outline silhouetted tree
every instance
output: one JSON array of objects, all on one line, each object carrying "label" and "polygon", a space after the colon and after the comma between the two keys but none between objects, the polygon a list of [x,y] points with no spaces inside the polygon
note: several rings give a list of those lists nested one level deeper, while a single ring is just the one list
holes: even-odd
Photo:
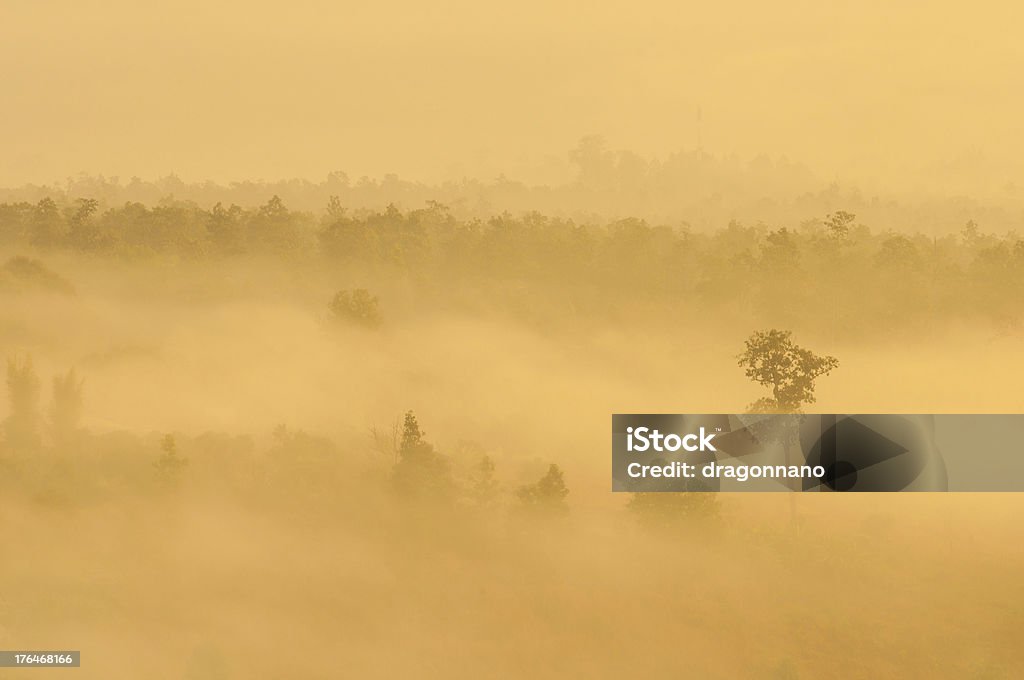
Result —
[{"label": "silhouetted tree", "polygon": [[405,413],[402,428],[400,446],[399,452],[402,457],[414,453],[416,449],[423,445],[423,433],[420,428],[415,414],[410,410]]},{"label": "silhouetted tree", "polygon": [[3,266],[2,271],[11,275],[21,287],[44,291],[70,295],[75,292],[74,286],[64,278],[51,270],[38,260],[23,256],[16,256],[9,259]]},{"label": "silhouetted tree", "polygon": [[249,222],[249,239],[254,245],[265,250],[281,253],[294,250],[299,244],[298,239],[299,235],[298,220],[300,216],[288,210],[279,196],[275,195],[261,206]]},{"label": "silhouetted tree", "polygon": [[45,197],[38,202],[32,212],[30,241],[34,246],[42,248],[52,248],[60,244],[66,236],[66,224],[55,202],[49,197]]},{"label": "silhouetted tree", "polygon": [[830,236],[835,239],[840,241],[845,239],[849,236],[851,225],[856,218],[855,214],[840,210],[826,216],[825,223],[825,227]]},{"label": "silhouetted tree", "polygon": [[338,198],[333,196],[328,206],[325,224],[318,235],[321,248],[325,254],[334,259],[345,261],[359,261],[365,264],[377,263],[381,255],[380,236],[367,219],[358,219],[350,217]]},{"label": "silhouetted tree", "polygon": [[99,202],[95,199],[83,198],[77,200],[69,213],[68,222],[68,238],[73,247],[83,250],[93,250],[101,248],[105,243],[100,230],[93,216],[99,208]]},{"label": "silhouetted tree", "polygon": [[412,411],[408,411],[404,418],[399,448],[399,459],[393,469],[392,480],[397,490],[406,498],[429,500],[452,500],[452,482],[449,463],[445,457],[436,451],[432,445],[425,440],[416,417]]},{"label": "silhouetted tree", "polygon": [[534,483],[520,487],[516,493],[523,508],[529,511],[547,514],[563,514],[569,510],[565,500],[569,492],[564,480],[564,474],[557,464],[551,464],[547,472],[541,479]]},{"label": "silhouetted tree", "polygon": [[965,244],[969,247],[975,247],[981,240],[981,235],[979,227],[976,221],[971,218],[965,225],[961,232],[961,236]]},{"label": "silhouetted tree", "polygon": [[351,291],[343,290],[337,292],[328,304],[330,319],[335,322],[342,322],[353,323],[371,328],[378,326],[380,321],[378,298],[365,289],[360,288]]},{"label": "silhouetted tree", "polygon": [[490,506],[494,502],[499,486],[495,476],[495,465],[491,457],[485,454],[481,458],[473,473],[471,491],[472,497],[477,505],[483,507]]},{"label": "silhouetted tree", "polygon": [[[745,351],[738,356],[738,365],[744,369],[746,376],[755,382],[770,389],[772,395],[755,401],[749,408],[750,412],[792,414],[799,413],[804,405],[815,402],[815,383],[818,378],[828,374],[838,366],[838,359],[826,355],[820,356],[792,342],[791,331],[772,330],[755,332],[745,343]],[[773,434],[782,444],[786,466],[792,464],[791,453],[798,436],[798,424],[795,420],[782,422],[782,428]],[[790,517],[795,517],[795,498],[790,496]]]},{"label": "silhouetted tree", "polygon": [[757,411],[791,413],[799,412],[802,406],[815,401],[815,383],[818,378],[829,373],[839,365],[835,357],[825,355],[820,356],[792,342],[791,332],[772,329],[768,331],[758,331],[745,341],[745,351],[738,356],[738,363],[749,379],[771,390],[771,396],[754,403]]},{"label": "silhouetted tree", "polygon": [[900,234],[890,236],[883,241],[875,258],[876,267],[902,273],[909,269],[917,268],[920,264],[920,257],[918,249],[914,241]]},{"label": "silhouetted tree", "polygon": [[767,235],[761,252],[761,264],[770,273],[776,276],[780,276],[790,274],[799,268],[800,250],[796,235],[784,227]]},{"label": "silhouetted tree", "polygon": [[159,482],[165,485],[173,485],[179,482],[188,461],[178,453],[175,437],[171,434],[166,434],[161,441],[161,454],[154,464]]},{"label": "silhouetted tree", "polygon": [[51,411],[51,419],[54,436],[54,441],[58,448],[62,448],[72,443],[77,435],[81,418],[83,403],[82,393],[84,382],[77,377],[75,370],[71,369],[64,376],[58,376],[53,379],[53,401]]},{"label": "silhouetted tree", "polygon": [[10,413],[5,423],[5,433],[8,446],[16,451],[31,451],[39,448],[39,407],[40,383],[33,367],[31,357],[27,356],[20,364],[16,359],[9,359],[7,365],[7,382]]},{"label": "silhouetted tree", "polygon": [[244,212],[238,205],[232,205],[227,209],[219,202],[213,206],[208,217],[207,228],[214,251],[223,254],[236,254],[245,251],[245,243]]}]

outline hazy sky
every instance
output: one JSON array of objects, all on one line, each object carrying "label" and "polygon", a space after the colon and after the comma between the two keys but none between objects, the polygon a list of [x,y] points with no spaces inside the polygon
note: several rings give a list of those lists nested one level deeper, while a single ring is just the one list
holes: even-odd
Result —
[{"label": "hazy sky", "polygon": [[945,174],[967,178],[993,167],[996,179],[1012,180],[1024,147],[1018,128],[1024,115],[1019,75],[1024,71],[1024,10],[1018,2],[829,2],[813,1],[688,3],[639,0],[592,3],[553,0],[488,3],[474,0],[343,2],[138,2],[73,0],[1,0],[0,7],[0,185],[53,181],[81,171],[149,178],[174,171],[187,180],[302,177],[317,179],[333,169],[377,176],[389,172],[424,181],[465,174],[488,176],[500,172],[548,182],[564,176],[567,150],[584,134],[603,134],[611,146],[659,156],[697,143],[697,111],[700,107],[702,146],[715,153],[788,155],[824,175],[898,183],[930,163],[946,163]]}]

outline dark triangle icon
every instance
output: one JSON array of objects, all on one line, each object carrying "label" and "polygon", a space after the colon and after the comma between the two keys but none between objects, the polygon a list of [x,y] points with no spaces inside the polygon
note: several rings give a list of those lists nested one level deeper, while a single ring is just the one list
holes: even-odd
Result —
[{"label": "dark triangle icon", "polygon": [[804,480],[804,491],[823,485],[826,489],[836,491],[897,491],[904,488],[918,476],[924,464],[920,457],[910,454],[909,450],[861,422],[854,416],[838,419],[834,416],[821,416],[821,436],[808,453],[806,460],[806,465],[821,466],[825,471],[822,479],[809,478]]}]

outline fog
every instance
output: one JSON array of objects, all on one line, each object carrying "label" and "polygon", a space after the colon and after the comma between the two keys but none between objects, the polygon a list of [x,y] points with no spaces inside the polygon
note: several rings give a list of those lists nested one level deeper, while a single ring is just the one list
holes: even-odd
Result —
[{"label": "fog", "polygon": [[377,178],[391,172],[419,182],[504,175],[532,183],[557,184],[572,176],[564,153],[584,134],[605,135],[613,146],[656,157],[700,147],[721,155],[788,157],[814,168],[827,180],[853,181],[873,192],[914,190],[969,194],[1000,189],[1020,178],[1022,99],[1014,85],[1024,57],[1015,31],[1022,19],[1020,6],[1000,1],[972,3],[969,13],[955,3],[812,3],[799,0],[767,5],[745,2],[693,5],[656,1],[604,4],[529,2],[501,7],[457,0],[427,7],[406,1],[363,4],[310,1],[284,3],[174,1],[155,8],[122,1],[36,3],[14,0],[5,3],[0,48],[6,106],[0,127],[1,185],[52,182],[81,171],[131,178],[177,173],[190,181],[319,178],[336,169]]},{"label": "fog", "polygon": [[[800,272],[813,271],[822,225],[782,232],[731,227],[697,242],[641,225],[595,226],[593,254],[521,261],[513,250],[482,271],[446,260],[445,249],[463,248],[433,222],[425,250],[406,249],[396,263],[328,254],[338,226],[325,217],[313,250],[190,255],[156,239],[151,252],[129,252],[134,232],[103,232],[119,212],[89,217],[108,239],[97,249],[41,248],[10,239],[2,257],[0,349],[18,368],[30,357],[39,383],[32,440],[15,438],[26,412],[15,412],[11,381],[0,510],[10,548],[0,570],[4,590],[0,648],[71,647],[83,650],[82,677],[538,677],[694,674],[704,677],[804,678],[838,667],[844,676],[1014,677],[1023,663],[1012,633],[1021,626],[1019,502],[1014,495],[869,495],[809,497],[722,495],[707,509],[683,507],[646,517],[608,487],[608,424],[613,412],[738,412],[762,395],[736,364],[744,339],[755,329],[786,322],[809,347],[839,357],[840,368],[820,381],[816,409],[827,412],[1001,412],[1021,410],[1018,307],[1005,308],[984,284],[1014,290],[1017,270],[979,269],[1014,241],[966,230],[954,248],[914,251],[893,236],[863,230],[842,236],[850,268],[866,267],[856,300],[794,313],[785,252],[800,254]],[[676,237],[700,253],[748,238],[751,274],[761,282],[728,305],[697,276],[678,300],[638,243],[659,238],[666,253]],[[429,451],[445,462],[443,496],[421,495],[439,481],[421,469],[412,487],[400,485],[409,410],[414,411]],[[606,240],[618,258],[609,290],[573,285],[574,257],[599,257]],[[81,418],[61,431],[50,380],[73,368],[81,386]],[[530,505],[521,491],[543,476],[556,463],[570,492],[552,507]],[[525,253],[560,228],[534,217]],[[368,312],[350,294],[332,308],[336,292],[365,289],[377,300]],[[913,273],[951,265],[959,260],[957,276],[918,281]],[[834,295],[828,278],[816,275],[807,299]],[[487,226],[477,248],[504,233],[499,222]],[[393,223],[411,229],[423,215],[392,216]],[[949,303],[914,313],[913,307],[937,296]],[[253,211],[247,239],[259,236],[260,214]],[[494,463],[493,478],[480,477],[484,454]],[[904,281],[895,297],[888,286],[895,271]],[[689,286],[677,263],[662,261]]]},{"label": "fog", "polygon": [[[1024,554],[1020,494],[612,494],[608,438],[611,413],[790,411],[837,413],[998,413],[1024,410],[1024,217],[1021,70],[1022,7],[1004,2],[952,3],[600,3],[241,3],[4,0],[0,27],[0,355],[7,363],[0,398],[0,650],[82,650],[81,669],[33,669],[34,676],[117,679],[694,677],[793,680],[812,678],[1014,678],[1024,676]],[[774,330],[832,368],[792,403],[746,377],[740,363],[746,340]]]}]

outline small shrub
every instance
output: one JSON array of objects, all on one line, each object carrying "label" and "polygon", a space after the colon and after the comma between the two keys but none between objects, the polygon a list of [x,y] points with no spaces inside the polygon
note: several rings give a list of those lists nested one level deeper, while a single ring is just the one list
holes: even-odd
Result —
[{"label": "small shrub", "polygon": [[342,290],[336,293],[327,305],[331,321],[335,323],[355,324],[371,328],[379,326],[380,320],[378,305],[378,298],[365,289],[360,288],[352,290]]}]

